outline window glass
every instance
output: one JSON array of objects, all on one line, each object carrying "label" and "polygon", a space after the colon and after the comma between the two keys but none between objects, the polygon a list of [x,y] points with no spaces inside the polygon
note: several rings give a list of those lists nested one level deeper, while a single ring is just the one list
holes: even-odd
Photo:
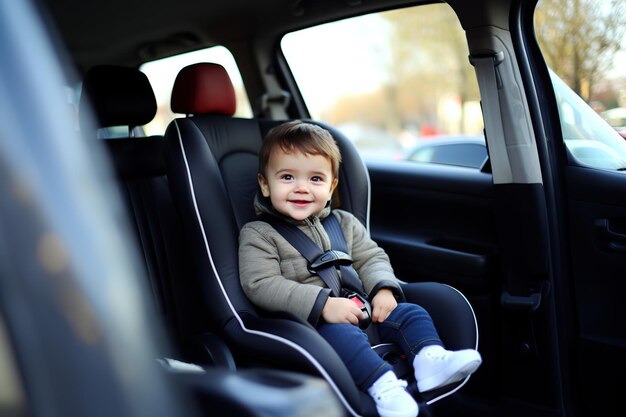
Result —
[{"label": "window glass", "polygon": [[[330,124],[342,131],[352,140],[365,159],[409,160],[419,146],[427,142],[436,147],[454,134],[460,149],[451,144],[448,153],[461,152],[463,139],[482,134],[483,124],[475,72],[468,60],[468,51],[464,33],[456,16],[447,4],[433,4],[367,15],[322,25],[287,34],[282,40],[281,47],[312,117]],[[425,157],[430,162],[438,162]]]},{"label": "window glass", "polygon": [[619,114],[626,114],[626,33],[626,2],[610,0],[581,0],[573,3],[572,7],[564,9],[560,0],[540,0],[535,15],[535,28],[540,46],[550,68],[552,81],[555,92],[563,137],[573,164],[602,169],[626,171],[626,127],[621,125]]},{"label": "window glass", "polygon": [[248,118],[252,117],[252,110],[243,83],[241,76],[234,59],[229,50],[221,46],[213,47],[149,62],[142,65],[139,69],[146,74],[154,90],[158,106],[156,118],[144,128],[146,135],[163,134],[168,124],[175,116],[170,109],[170,101],[173,85],[178,72],[183,68],[194,63],[205,62],[217,63],[224,66],[230,77],[235,89],[237,104],[235,116]]}]

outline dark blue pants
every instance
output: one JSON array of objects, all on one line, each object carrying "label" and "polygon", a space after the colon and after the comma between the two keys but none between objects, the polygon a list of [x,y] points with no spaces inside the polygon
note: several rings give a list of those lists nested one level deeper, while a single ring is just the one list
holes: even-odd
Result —
[{"label": "dark blue pants", "polygon": [[[393,368],[382,359],[372,348],[366,334],[357,326],[349,324],[332,324],[324,322],[318,325],[317,329],[324,339],[335,349],[350,372],[355,382],[360,389],[365,390],[371,386],[380,376]],[[399,303],[384,322],[375,324],[381,343],[396,343],[407,356],[411,363],[421,348],[428,345],[443,345],[438,335],[431,318],[427,311],[418,305],[409,303]]]}]

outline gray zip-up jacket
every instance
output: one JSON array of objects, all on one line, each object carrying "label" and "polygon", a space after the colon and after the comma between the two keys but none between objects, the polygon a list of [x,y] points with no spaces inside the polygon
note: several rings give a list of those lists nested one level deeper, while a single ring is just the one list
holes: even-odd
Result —
[{"label": "gray zip-up jacket", "polygon": [[[268,311],[288,312],[316,327],[330,292],[320,277],[308,271],[307,260],[268,223],[261,221],[253,221],[243,226],[239,238],[239,268],[241,285],[248,298],[257,306]],[[341,210],[331,210],[328,206],[317,216],[310,217],[300,222],[288,219],[291,223],[295,224],[325,251],[330,249],[330,240],[321,223],[322,219],[329,215],[334,215],[338,218],[345,237],[348,248],[353,259],[353,265],[371,299],[380,288],[390,288],[398,300],[403,300],[403,294],[398,280],[394,274],[387,255],[370,237],[368,231],[351,213]],[[287,218],[274,210],[266,198],[258,197],[255,201],[256,215],[267,214]]]}]

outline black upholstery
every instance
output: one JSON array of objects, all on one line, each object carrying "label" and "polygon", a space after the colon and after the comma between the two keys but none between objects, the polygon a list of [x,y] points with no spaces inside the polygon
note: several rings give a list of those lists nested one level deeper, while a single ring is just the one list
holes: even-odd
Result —
[{"label": "black upholstery", "polygon": [[[116,174],[120,193],[130,221],[129,238],[134,240],[142,261],[139,266],[142,270],[150,287],[157,310],[161,313],[177,351],[175,355],[192,356],[189,346],[197,345],[193,341],[200,332],[208,329],[206,317],[198,306],[202,300],[195,289],[198,285],[189,281],[194,276],[189,247],[182,233],[178,213],[174,208],[169,189],[164,154],[165,138],[157,135],[146,137],[132,137],[110,139],[101,141],[108,152]],[[81,115],[81,128],[90,130],[112,126],[131,126],[142,125],[152,120],[156,113],[156,101],[147,77],[137,69],[113,66],[98,66],[89,70],[84,79],[80,108],[88,115],[92,104],[97,124],[93,126],[88,116]]]},{"label": "black upholstery", "polygon": [[[267,365],[321,375],[334,382],[340,390],[347,407],[360,407],[360,395],[348,371],[332,349],[313,328],[306,324],[285,318],[262,319],[240,288],[238,272],[238,234],[242,225],[253,218],[252,202],[257,185],[256,176],[258,161],[257,151],[261,141],[260,125],[256,120],[238,119],[217,115],[205,115],[175,120],[166,132],[169,149],[170,184],[174,200],[181,212],[185,229],[195,248],[197,270],[202,280],[202,288],[207,308],[206,314],[212,318],[240,362],[261,363]],[[239,143],[240,138],[246,138],[246,143]],[[358,409],[352,413],[357,415],[362,412]]]},{"label": "black upholstery", "polygon": [[152,137],[125,139],[113,139],[104,141],[116,169],[121,196],[131,220],[135,239],[142,258],[145,275],[152,290],[153,299],[159,312],[161,312],[168,331],[177,348],[176,356],[182,355],[189,359],[196,355],[190,350],[195,347],[195,338],[198,334],[209,330],[207,318],[198,306],[202,301],[195,290],[197,283],[190,281],[194,276],[191,249],[184,236],[178,212],[174,208],[165,171],[163,152],[164,138]]},{"label": "black upholstery", "polygon": [[[173,199],[181,214],[185,230],[195,249],[195,261],[207,307],[205,314],[211,317],[239,360],[313,373],[325,377],[350,415],[376,415],[372,400],[365,394],[357,390],[346,367],[325,340],[309,325],[291,318],[265,314],[256,310],[243,293],[239,283],[238,268],[238,234],[243,224],[254,219],[253,200],[257,187],[258,151],[264,135],[277,121],[235,118],[222,114],[198,114],[185,108],[185,112],[194,116],[174,120],[166,130],[168,167]],[[454,348],[477,348],[477,334],[475,318],[466,299],[451,287],[433,283],[407,285],[406,292],[408,300],[420,300],[431,312],[444,342]],[[354,213],[363,223],[367,224],[369,204],[369,182],[366,168],[350,141],[332,127],[324,125],[335,138],[341,150],[343,161],[340,173],[338,201],[341,207]],[[461,384],[422,397],[422,403],[446,394]],[[197,91],[198,96],[207,92]]]},{"label": "black upholstery", "polygon": [[84,76],[79,112],[80,125],[82,129],[91,125],[91,121],[88,116],[93,111],[97,119],[98,127],[123,126],[135,127],[147,124],[154,118],[157,109],[155,97],[151,86],[145,74],[133,68],[107,65],[92,67]]}]

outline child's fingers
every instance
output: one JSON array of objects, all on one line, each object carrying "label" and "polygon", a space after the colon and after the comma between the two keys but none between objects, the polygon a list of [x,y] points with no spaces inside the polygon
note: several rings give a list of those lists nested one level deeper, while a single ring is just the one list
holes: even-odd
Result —
[{"label": "child's fingers", "polygon": [[373,309],[372,316],[372,320],[375,322],[380,323],[384,322],[393,310],[393,306],[389,305],[378,305]]},{"label": "child's fingers", "polygon": [[356,320],[355,322],[352,322],[352,324],[358,324],[359,320],[362,318],[362,314],[363,314],[360,308],[357,307],[353,304],[351,308],[351,312],[353,316]]},{"label": "child's fingers", "polygon": [[372,314],[372,320],[375,322],[379,323],[384,321],[388,315],[388,311],[381,306],[377,306],[374,310]]},{"label": "child's fingers", "polygon": [[348,307],[346,311],[346,318],[349,323],[357,326],[362,316],[362,311],[351,301],[347,299],[344,299],[349,302],[344,304]]},{"label": "child's fingers", "polygon": [[327,301],[327,304],[322,312],[322,315],[327,322],[334,323],[347,323],[357,325],[362,317],[362,311],[351,301],[345,298],[333,297]]}]

